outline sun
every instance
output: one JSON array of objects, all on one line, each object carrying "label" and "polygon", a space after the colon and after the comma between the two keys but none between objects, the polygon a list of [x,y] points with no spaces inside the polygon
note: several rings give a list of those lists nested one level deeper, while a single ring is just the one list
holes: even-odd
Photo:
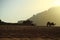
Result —
[{"label": "sun", "polygon": [[53,3],[54,6],[60,6],[60,0],[55,0]]}]

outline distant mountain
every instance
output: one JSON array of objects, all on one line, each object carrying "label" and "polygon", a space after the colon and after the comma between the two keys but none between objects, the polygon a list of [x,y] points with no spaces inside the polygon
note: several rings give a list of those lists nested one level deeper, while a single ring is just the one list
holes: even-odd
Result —
[{"label": "distant mountain", "polygon": [[50,21],[48,22],[52,22],[56,23],[56,26],[60,26],[60,7],[53,7],[47,10],[37,14],[37,15],[32,16],[30,19],[31,20],[38,26],[46,26],[47,22]]}]

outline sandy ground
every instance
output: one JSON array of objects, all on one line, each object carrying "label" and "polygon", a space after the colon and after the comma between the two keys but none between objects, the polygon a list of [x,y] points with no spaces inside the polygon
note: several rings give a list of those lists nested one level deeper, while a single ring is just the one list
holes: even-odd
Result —
[{"label": "sandy ground", "polygon": [[60,38],[52,38],[54,39],[46,38],[0,38],[0,40],[60,40]]},{"label": "sandy ground", "polygon": [[[0,25],[0,40],[60,40],[60,27],[42,27],[30,26],[26,26],[14,25]],[[1,39],[1,37],[2,37],[2,38]],[[9,37],[11,38],[8,38]],[[17,37],[17,38],[16,39],[16,37]],[[29,37],[31,38],[28,38]]]}]

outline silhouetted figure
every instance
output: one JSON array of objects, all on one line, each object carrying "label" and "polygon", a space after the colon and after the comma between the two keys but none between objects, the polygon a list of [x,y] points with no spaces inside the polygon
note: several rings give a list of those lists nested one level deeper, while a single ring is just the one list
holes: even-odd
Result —
[{"label": "silhouetted figure", "polygon": [[50,23],[51,22],[47,22],[47,27],[50,27],[56,25],[54,22]]},{"label": "silhouetted figure", "polygon": [[2,22],[0,19],[0,24]]},{"label": "silhouetted figure", "polygon": [[0,24],[5,24],[5,22],[1,20],[0,19]]},{"label": "silhouetted figure", "polygon": [[0,24],[2,24],[2,21],[0,19]]},{"label": "silhouetted figure", "polygon": [[52,21],[51,26],[57,25],[53,22]]},{"label": "silhouetted figure", "polygon": [[50,22],[47,22],[47,27],[50,27],[51,26]]}]

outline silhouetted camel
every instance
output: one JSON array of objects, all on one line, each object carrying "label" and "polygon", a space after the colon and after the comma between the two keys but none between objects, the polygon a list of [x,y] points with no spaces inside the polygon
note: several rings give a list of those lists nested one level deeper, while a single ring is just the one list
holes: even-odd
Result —
[{"label": "silhouetted camel", "polygon": [[56,25],[54,22],[50,23],[51,22],[47,22],[47,27],[50,27]]}]

